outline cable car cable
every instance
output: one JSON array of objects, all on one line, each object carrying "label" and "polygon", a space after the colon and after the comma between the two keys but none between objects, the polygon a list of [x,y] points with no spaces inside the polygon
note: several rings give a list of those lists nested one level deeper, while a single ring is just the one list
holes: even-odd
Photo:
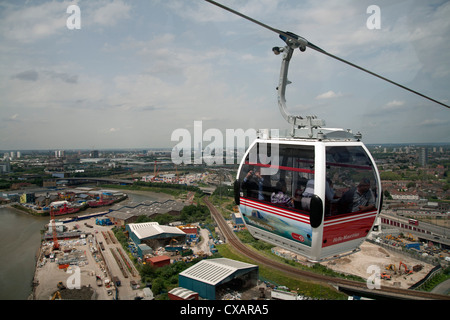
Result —
[{"label": "cable car cable", "polygon": [[300,46],[299,50],[304,51],[306,46],[314,50],[360,70],[386,81],[403,89],[436,103],[450,109],[450,106],[410,88],[407,87],[389,79],[357,65],[346,60],[336,56],[324,50],[308,41],[304,38],[292,33],[288,32],[284,32],[278,29],[272,27],[254,19],[237,11],[219,3],[212,0],[204,0],[210,3],[230,12],[254,23],[280,35],[280,36],[289,46],[288,39]]}]

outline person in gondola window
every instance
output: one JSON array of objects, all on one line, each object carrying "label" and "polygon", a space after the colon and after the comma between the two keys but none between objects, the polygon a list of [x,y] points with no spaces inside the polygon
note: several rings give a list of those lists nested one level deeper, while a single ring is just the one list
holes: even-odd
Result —
[{"label": "person in gondola window", "polygon": [[370,180],[367,178],[363,178],[357,186],[352,188],[345,193],[343,195],[339,201],[340,205],[344,205],[344,209],[341,213],[353,212],[362,211],[367,211],[376,209],[375,204],[375,197],[373,193],[370,188]]},{"label": "person in gondola window", "polygon": [[276,187],[278,191],[277,192],[273,192],[271,196],[271,202],[274,203],[283,205],[293,207],[293,203],[292,198],[287,195],[286,194],[286,185],[283,181],[278,181]]},{"label": "person in gondola window", "polygon": [[263,193],[264,183],[264,178],[261,174],[259,168],[254,169],[256,170],[250,170],[247,174],[245,178],[243,180],[243,185],[242,183],[243,189],[247,190],[247,196],[251,197],[256,198],[259,200],[265,200],[264,197]]}]

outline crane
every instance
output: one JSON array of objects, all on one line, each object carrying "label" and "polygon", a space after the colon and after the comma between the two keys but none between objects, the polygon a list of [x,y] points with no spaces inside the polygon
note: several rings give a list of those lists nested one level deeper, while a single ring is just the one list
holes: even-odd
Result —
[{"label": "crane", "polygon": [[56,228],[56,224],[54,214],[53,207],[51,207],[50,210],[50,221],[52,224],[53,243],[53,250],[58,250],[59,248],[59,244],[57,238]]},{"label": "crane", "polygon": [[157,171],[157,160],[155,160],[154,165],[154,175],[152,179],[151,178],[151,182],[152,182],[156,179],[157,175],[159,172],[159,167]]}]

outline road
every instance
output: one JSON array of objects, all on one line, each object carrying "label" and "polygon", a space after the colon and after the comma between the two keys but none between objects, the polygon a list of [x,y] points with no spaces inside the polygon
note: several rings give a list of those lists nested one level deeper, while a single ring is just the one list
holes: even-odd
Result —
[{"label": "road", "polygon": [[[337,286],[343,285],[348,288],[367,290],[367,284],[365,283],[342,279],[321,275],[311,272],[300,270],[294,267],[271,260],[266,257],[259,254],[242,243],[228,226],[222,215],[217,210],[209,201],[210,200],[206,197],[204,201],[218,225],[227,242],[242,254],[252,259],[257,262],[281,271],[292,276],[332,285]],[[385,296],[393,297],[391,298],[426,300],[450,300],[450,296],[405,289],[381,286],[381,289],[376,290],[377,293]]]}]

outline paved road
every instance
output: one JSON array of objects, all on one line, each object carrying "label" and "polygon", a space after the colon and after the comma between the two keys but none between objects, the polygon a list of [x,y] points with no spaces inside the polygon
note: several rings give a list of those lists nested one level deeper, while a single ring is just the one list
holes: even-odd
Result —
[{"label": "paved road", "polygon": [[434,288],[431,292],[433,293],[446,295],[450,295],[450,279],[440,284]]}]

